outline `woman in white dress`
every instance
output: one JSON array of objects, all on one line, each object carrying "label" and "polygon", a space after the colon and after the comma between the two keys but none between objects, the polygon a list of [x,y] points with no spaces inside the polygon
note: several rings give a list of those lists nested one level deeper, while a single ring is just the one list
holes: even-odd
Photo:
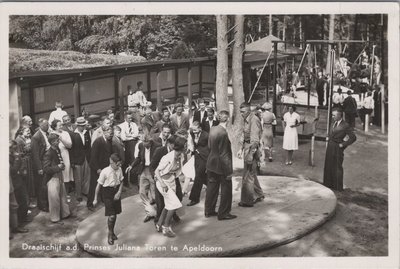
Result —
[{"label": "woman in white dress", "polygon": [[62,122],[58,120],[54,120],[51,124],[51,127],[54,131],[59,137],[59,147],[61,155],[62,158],[65,166],[65,168],[62,172],[64,183],[66,185],[67,193],[70,188],[71,187],[69,182],[73,182],[74,181],[73,176],[73,172],[70,161],[69,153],[68,149],[72,148],[72,143],[70,135],[65,131],[61,129],[62,127]]},{"label": "woman in white dress", "polygon": [[290,105],[292,106],[289,106],[289,111],[284,114],[283,118],[284,126],[283,149],[287,151],[286,165],[291,165],[292,163],[293,152],[294,150],[298,150],[298,136],[297,129],[296,127],[300,125],[300,116],[294,111],[296,111],[296,107],[294,105]]}]

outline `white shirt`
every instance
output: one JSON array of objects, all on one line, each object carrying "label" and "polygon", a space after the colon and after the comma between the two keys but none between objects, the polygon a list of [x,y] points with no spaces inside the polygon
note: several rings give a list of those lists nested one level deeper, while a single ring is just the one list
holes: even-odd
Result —
[{"label": "white shirt", "polygon": [[114,170],[110,165],[102,170],[97,181],[98,183],[104,187],[115,187],[119,185],[120,185],[123,180],[123,175],[122,170],[120,167],[116,170]]},{"label": "white shirt", "polygon": [[83,145],[85,145],[85,140],[84,136],[87,130],[85,128],[82,133],[78,131],[78,128],[77,130],[76,128],[75,133],[78,133],[80,135]]},{"label": "white shirt", "polygon": [[340,125],[340,124],[342,120],[343,119],[340,120],[335,122],[333,126],[335,126],[332,128],[335,128]]},{"label": "white shirt", "polygon": [[181,125],[182,119],[182,115],[179,116],[177,115],[176,114],[177,124],[179,128]]},{"label": "white shirt", "polygon": [[374,101],[372,96],[367,96],[366,98],[365,96],[363,103],[363,107],[367,109],[374,109]]},{"label": "white shirt", "polygon": [[204,117],[205,111],[200,110],[200,123],[201,123]]},{"label": "white shirt", "polygon": [[[121,137],[122,141],[129,141],[133,139],[139,135],[139,131],[137,126],[136,123],[132,122],[129,123],[125,121],[124,122],[119,125],[119,126],[121,129]],[[131,131],[128,130],[131,128]]]},{"label": "white shirt", "polygon": [[42,130],[39,128],[40,131],[44,137],[46,144],[46,151],[49,150],[50,146],[50,144],[48,140],[47,133]]},{"label": "white shirt", "polygon": [[335,92],[332,98],[333,103],[336,104],[342,104],[344,100],[344,96],[343,95],[336,92],[336,94]]},{"label": "white shirt", "polygon": [[61,108],[57,108],[55,111],[51,112],[50,116],[49,117],[49,121],[48,121],[50,125],[55,119],[56,119],[61,121],[62,123],[62,120],[63,116],[67,115],[67,112],[62,110]]},{"label": "white shirt", "polygon": [[162,146],[165,146],[166,144],[167,139],[165,139],[164,141],[163,136],[161,132],[159,136],[160,137],[162,142]]},{"label": "white shirt", "polygon": [[136,143],[134,152],[134,156],[136,159],[139,155],[139,144],[140,144],[143,142],[140,140]]},{"label": "white shirt", "polygon": [[150,164],[150,148],[148,148],[144,147],[145,151],[145,166],[149,166]]},{"label": "white shirt", "polygon": [[208,116],[206,119],[206,120],[208,123],[210,127],[210,130],[212,126],[213,128],[213,121],[215,120],[215,116],[213,119],[214,120],[209,120]]},{"label": "white shirt", "polygon": [[141,90],[137,90],[135,94],[133,94],[137,96],[135,97],[139,102],[139,104],[143,107],[147,105],[147,100],[144,94]]}]

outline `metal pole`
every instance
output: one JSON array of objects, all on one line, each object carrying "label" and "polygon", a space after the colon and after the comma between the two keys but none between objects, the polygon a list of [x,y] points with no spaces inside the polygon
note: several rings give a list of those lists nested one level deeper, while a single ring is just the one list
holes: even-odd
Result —
[{"label": "metal pole", "polygon": [[[273,95],[273,112],[276,116],[277,114],[277,103],[276,105],[277,99],[277,85],[276,81],[277,77],[277,43],[274,43],[274,70],[273,79],[274,77],[273,84],[273,90],[274,88]],[[275,126],[273,126],[273,132],[275,135]]]},{"label": "metal pole", "polygon": [[372,56],[372,61],[370,71],[371,72],[370,75],[370,86],[374,85],[373,84],[373,79],[374,65],[375,49],[376,45],[373,45]]},{"label": "metal pole", "polygon": [[384,86],[385,85],[381,84],[381,130],[382,134],[385,134],[385,100],[384,102],[385,97]]},{"label": "metal pole", "polygon": [[250,102],[253,95],[257,87],[262,75],[267,64],[272,53],[272,51],[271,51],[268,56],[263,66],[260,74],[255,84],[251,94],[249,98],[248,102]]},{"label": "metal pole", "polygon": [[309,46],[309,45],[308,43],[303,54],[300,64],[297,71],[298,74],[300,70],[304,60],[305,56],[307,52],[307,50]]},{"label": "metal pole", "polygon": [[[329,93],[328,106],[327,133],[327,138],[329,135],[331,126],[331,112],[332,114],[331,108],[332,102],[333,84],[333,74],[334,64],[334,60],[330,62],[330,86]],[[333,59],[335,59],[335,51],[333,48],[330,53],[330,58]]]}]

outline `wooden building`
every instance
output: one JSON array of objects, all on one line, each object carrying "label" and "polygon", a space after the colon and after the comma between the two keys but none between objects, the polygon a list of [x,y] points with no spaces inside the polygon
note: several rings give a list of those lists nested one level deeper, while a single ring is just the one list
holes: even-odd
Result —
[{"label": "wooden building", "polygon": [[91,114],[101,114],[111,108],[123,116],[123,108],[126,103],[127,88],[130,84],[134,90],[138,81],[142,81],[147,97],[156,107],[161,108],[164,102],[174,101],[179,97],[187,97],[190,105],[192,97],[211,97],[215,90],[215,57],[205,57],[201,58],[157,61],[81,69],[74,69],[55,71],[36,71],[10,74],[9,82],[10,133],[14,134],[19,124],[19,120],[24,115],[31,115],[35,123],[41,117],[48,118],[54,107],[56,101],[61,100],[64,105],[64,110],[74,117],[80,115],[83,108]]}]

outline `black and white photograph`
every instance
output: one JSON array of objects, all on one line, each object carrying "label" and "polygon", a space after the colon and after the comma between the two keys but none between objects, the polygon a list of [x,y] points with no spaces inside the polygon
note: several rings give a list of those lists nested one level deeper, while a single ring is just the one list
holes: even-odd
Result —
[{"label": "black and white photograph", "polygon": [[[2,3],[2,85],[8,88],[8,102],[3,100],[1,115],[2,126],[8,126],[8,139],[2,139],[3,205],[10,218],[2,220],[1,252],[7,263],[1,266],[35,267],[50,262],[65,268],[70,263],[75,265],[118,266],[123,257],[121,267],[137,263],[137,268],[203,268],[220,268],[226,261],[225,268],[268,268],[273,265],[294,268],[306,267],[307,261],[316,268],[397,268],[399,264],[399,154],[398,150],[399,48],[399,3],[318,3],[104,3]],[[7,153],[9,182],[5,181]],[[173,260],[148,258],[191,258]]]}]

